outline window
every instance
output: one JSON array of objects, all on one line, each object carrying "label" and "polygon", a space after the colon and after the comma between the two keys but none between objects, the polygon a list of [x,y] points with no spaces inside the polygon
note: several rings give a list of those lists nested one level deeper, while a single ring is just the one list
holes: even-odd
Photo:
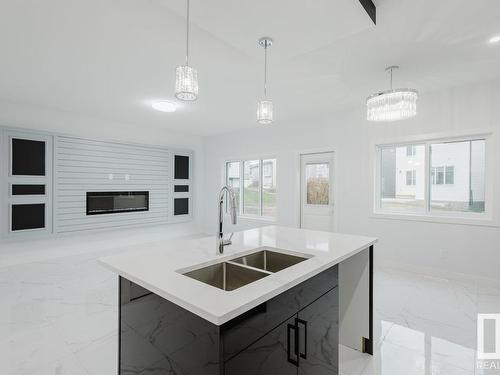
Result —
[{"label": "window", "polygon": [[241,162],[230,162],[226,163],[226,184],[233,189],[234,193],[235,193],[237,206],[239,209],[240,205],[240,191],[241,185],[240,172]]},{"label": "window", "polygon": [[415,186],[416,184],[416,170],[409,170],[407,171],[406,172],[406,185],[409,186]]},{"label": "window", "polygon": [[446,166],[445,171],[445,184],[450,185],[454,184],[454,166]]},{"label": "window", "polygon": [[260,201],[261,197],[260,164],[260,160],[251,160],[247,161],[244,161],[243,202],[243,214],[254,215],[260,215],[260,210],[261,203]]},{"label": "window", "polygon": [[440,167],[431,167],[431,181],[433,185],[450,185],[454,184],[454,166],[442,166]]},{"label": "window", "polygon": [[450,212],[472,212],[481,213],[485,211],[485,140],[468,140],[464,141],[434,143],[430,144],[430,157],[431,173],[436,174],[432,178],[432,184],[430,190],[430,210],[437,212],[443,211]]},{"label": "window", "polygon": [[485,159],[486,139],[471,139],[467,140],[430,141],[406,145],[378,145],[377,194],[376,212],[401,212],[434,215],[438,216],[469,213],[476,214],[484,214],[486,209],[485,186]]},{"label": "window", "polygon": [[[416,144],[409,146],[384,146],[380,148],[380,208],[389,211],[415,211],[422,210],[425,205],[425,186],[423,178],[416,179],[417,175],[423,176],[425,169],[425,145],[421,144]],[[407,157],[409,148],[413,150],[413,155],[411,159]]]},{"label": "window", "polygon": [[410,145],[406,146],[406,155],[407,157],[411,157],[416,156],[416,146],[414,145]]},{"label": "window", "polygon": [[230,161],[225,163],[226,184],[233,188],[236,198],[239,215],[276,218],[276,159],[255,159],[250,160]]},{"label": "window", "polygon": [[276,217],[276,210],[277,206],[276,201],[276,159],[266,159],[262,161],[263,175],[262,187],[263,191],[262,192],[263,199],[262,210],[262,216],[269,217]]}]

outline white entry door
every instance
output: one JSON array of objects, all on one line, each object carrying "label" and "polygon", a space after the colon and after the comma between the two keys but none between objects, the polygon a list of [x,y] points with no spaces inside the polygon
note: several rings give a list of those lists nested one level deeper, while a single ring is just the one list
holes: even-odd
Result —
[{"label": "white entry door", "polygon": [[334,227],[334,218],[333,181],[334,177],[333,162],[334,155],[332,151],[327,153],[301,154],[301,228],[325,231],[333,231]]}]

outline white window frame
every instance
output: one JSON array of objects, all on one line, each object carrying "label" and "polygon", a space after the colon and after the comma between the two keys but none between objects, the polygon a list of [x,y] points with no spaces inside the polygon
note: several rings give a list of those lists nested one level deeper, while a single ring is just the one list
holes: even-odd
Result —
[{"label": "white window frame", "polygon": [[[372,141],[370,163],[372,168],[371,181],[373,188],[370,197],[370,218],[419,221],[500,227],[499,201],[494,199],[494,192],[500,189],[500,173],[495,171],[494,154],[494,148],[495,140],[494,135],[490,130],[484,131],[470,132],[457,135],[438,134]],[[431,185],[430,146],[435,143],[469,141],[483,139],[485,143],[485,209],[484,213],[464,212],[439,212],[430,210],[430,189]],[[407,211],[392,211],[380,208],[380,190],[381,166],[380,153],[381,149],[389,147],[405,147],[414,144],[421,144],[425,146],[425,165],[424,169],[426,172],[422,178],[424,179],[425,203],[423,210]]]},{"label": "white window frame", "polygon": [[[276,156],[266,156],[262,157],[257,157],[233,158],[224,161],[223,166],[224,171],[223,176],[223,184],[226,185],[228,180],[227,178],[228,164],[237,162],[240,163],[239,168],[240,183],[238,216],[243,219],[261,220],[273,222],[277,221],[277,212],[275,216],[263,216],[263,161],[273,159],[276,163],[276,172],[278,169],[278,164]],[[259,214],[252,214],[244,213],[244,163],[248,161],[254,161],[259,160],[259,182],[260,180],[259,193],[260,197],[259,202]],[[278,196],[278,183],[276,177],[276,196]],[[226,203],[226,212],[228,212],[228,206]]]}]

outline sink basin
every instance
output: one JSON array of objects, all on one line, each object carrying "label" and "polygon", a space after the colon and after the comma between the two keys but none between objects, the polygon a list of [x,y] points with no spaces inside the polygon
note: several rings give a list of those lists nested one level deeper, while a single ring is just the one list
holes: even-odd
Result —
[{"label": "sink basin", "polygon": [[232,260],[232,262],[255,268],[274,273],[299,263],[308,259],[308,258],[292,255],[277,252],[269,250],[263,250],[258,252],[243,256]]},{"label": "sink basin", "polygon": [[227,291],[231,291],[266,277],[310,258],[309,256],[292,255],[266,249],[259,248],[252,253],[222,262],[206,266],[200,266],[200,268],[179,270],[177,272],[196,280],[220,289]]},{"label": "sink basin", "polygon": [[184,275],[218,288],[227,291],[231,291],[270,275],[268,273],[244,267],[227,262],[223,262],[198,269],[183,274]]}]

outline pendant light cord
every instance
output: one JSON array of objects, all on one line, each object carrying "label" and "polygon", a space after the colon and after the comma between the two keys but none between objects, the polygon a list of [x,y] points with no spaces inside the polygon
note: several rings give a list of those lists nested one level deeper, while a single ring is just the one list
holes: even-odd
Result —
[{"label": "pendant light cord", "polygon": [[393,68],[391,68],[390,71],[390,88],[392,92],[393,90]]},{"label": "pendant light cord", "polygon": [[266,40],[265,45],[265,61],[264,82],[264,98],[267,98],[267,53],[268,43]]},{"label": "pendant light cord", "polygon": [[190,65],[189,64],[189,27],[190,19],[189,14],[190,6],[189,1],[191,0],[187,0],[187,14],[186,33],[186,66]]},{"label": "pendant light cord", "polygon": [[390,74],[390,91],[394,91],[393,86],[393,74],[394,70],[400,69],[399,68],[399,66],[395,65],[394,65],[386,68],[386,72],[389,72]]}]

